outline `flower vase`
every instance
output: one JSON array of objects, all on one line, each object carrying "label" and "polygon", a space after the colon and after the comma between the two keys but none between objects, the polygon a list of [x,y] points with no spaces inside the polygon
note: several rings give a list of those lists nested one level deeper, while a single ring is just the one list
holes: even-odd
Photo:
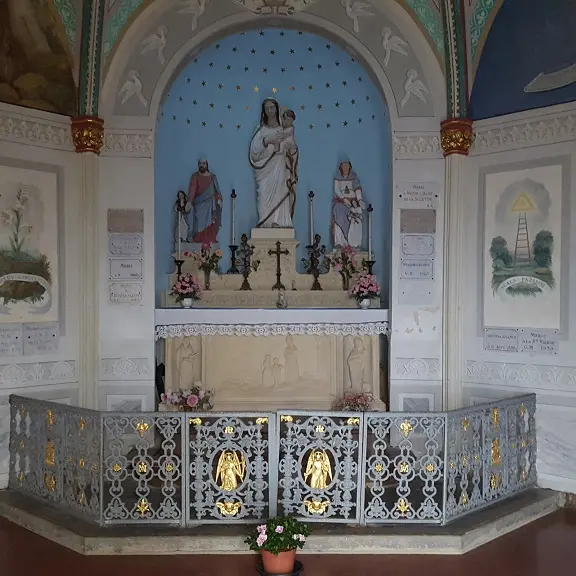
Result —
[{"label": "flower vase", "polygon": [[265,550],[261,550],[261,555],[264,572],[271,575],[289,575],[293,573],[295,564],[296,549],[285,551],[280,551],[277,555]]},{"label": "flower vase", "polygon": [[210,290],[210,280],[211,270],[209,269],[204,269],[204,286],[205,290]]},{"label": "flower vase", "polygon": [[364,299],[358,301],[358,303],[359,307],[363,310],[366,310],[370,308],[371,304],[371,299],[369,298],[362,298]]},{"label": "flower vase", "polygon": [[187,309],[192,308],[194,302],[193,298],[187,298],[185,297],[181,299],[180,303],[182,307],[183,308]]},{"label": "flower vase", "polygon": [[341,272],[342,282],[342,288],[344,291],[348,291],[350,286],[350,277],[345,273]]}]

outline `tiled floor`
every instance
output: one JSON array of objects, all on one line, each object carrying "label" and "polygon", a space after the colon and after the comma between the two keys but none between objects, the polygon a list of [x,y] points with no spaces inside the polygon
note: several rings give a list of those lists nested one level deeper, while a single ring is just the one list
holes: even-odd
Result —
[{"label": "tiled floor", "polygon": [[[574,574],[576,563],[576,512],[561,510],[464,556],[312,556],[304,555],[300,557],[305,566],[305,576],[415,576],[419,574],[425,576],[545,576]],[[0,575],[5,576],[58,576],[69,574],[84,576],[250,576],[255,575],[255,557],[250,555],[224,556],[84,557],[43,539],[0,518]]]}]

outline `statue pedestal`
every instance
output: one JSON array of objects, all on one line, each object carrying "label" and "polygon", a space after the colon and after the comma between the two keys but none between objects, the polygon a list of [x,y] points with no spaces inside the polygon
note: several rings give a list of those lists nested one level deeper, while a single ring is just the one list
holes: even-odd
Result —
[{"label": "statue pedestal", "polygon": [[215,410],[274,410],[283,408],[327,410],[347,392],[370,392],[377,401],[375,407],[382,409],[380,374],[380,336],[388,332],[388,311],[380,309],[370,310],[353,310],[301,309],[287,310],[197,309],[158,309],[156,313],[156,337],[165,341],[166,390],[186,388],[195,381],[201,380],[205,387],[214,391]]}]

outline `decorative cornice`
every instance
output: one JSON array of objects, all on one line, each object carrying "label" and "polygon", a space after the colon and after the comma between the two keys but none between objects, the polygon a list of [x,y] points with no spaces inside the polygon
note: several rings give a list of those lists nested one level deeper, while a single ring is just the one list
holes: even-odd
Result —
[{"label": "decorative cornice", "polygon": [[69,361],[61,361],[26,363],[14,363],[0,366],[0,388],[14,388],[26,386],[36,386],[48,384],[75,382],[77,380],[76,371],[76,361],[71,360]]},{"label": "decorative cornice", "polygon": [[90,152],[99,154],[104,142],[104,121],[100,118],[88,116],[80,116],[72,119],[72,137],[76,152],[81,153]]},{"label": "decorative cornice", "polygon": [[506,386],[529,388],[567,390],[576,390],[576,367],[514,363],[467,360],[466,365],[467,382],[489,384],[498,384]]},{"label": "decorative cornice", "polygon": [[395,358],[392,363],[392,368],[391,379],[418,380],[441,380],[441,364],[439,358]]},{"label": "decorative cornice", "polygon": [[153,154],[153,135],[151,130],[147,131],[110,130],[106,128],[104,136],[104,144],[101,153],[107,156],[133,157],[152,158]]},{"label": "decorative cornice", "polygon": [[155,335],[157,339],[163,339],[180,337],[217,335],[222,336],[253,336],[318,335],[367,336],[373,336],[390,333],[388,322],[375,322],[367,324],[338,324],[324,323],[302,324],[258,324],[254,325],[238,324],[193,324],[171,325],[157,325]]},{"label": "decorative cornice", "polygon": [[441,147],[439,134],[436,132],[428,133],[397,133],[393,135],[393,144],[394,156],[396,159],[417,158],[441,158],[443,153]]},{"label": "decorative cornice", "polygon": [[0,141],[6,141],[34,146],[40,146],[48,148],[70,151],[74,150],[69,120],[53,120],[29,116],[0,107]]},{"label": "decorative cornice", "polygon": [[552,144],[576,140],[576,109],[572,111],[567,111],[512,121],[501,121],[499,125],[492,119],[488,125],[481,121],[475,124],[475,133],[472,154],[492,153],[501,150]]},{"label": "decorative cornice", "polygon": [[101,363],[100,381],[104,381],[148,380],[153,378],[149,372],[149,360],[145,358],[102,358]]},{"label": "decorative cornice", "polygon": [[441,144],[444,156],[448,156],[454,154],[468,155],[470,149],[472,144],[473,137],[472,120],[466,119],[455,118],[444,120],[441,124]]}]

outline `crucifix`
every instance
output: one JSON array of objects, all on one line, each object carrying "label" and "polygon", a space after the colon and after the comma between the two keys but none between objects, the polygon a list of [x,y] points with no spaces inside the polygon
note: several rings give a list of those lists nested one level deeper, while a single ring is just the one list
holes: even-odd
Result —
[{"label": "crucifix", "polygon": [[268,254],[272,256],[275,255],[277,262],[277,268],[276,273],[277,279],[276,284],[272,288],[272,290],[285,290],[285,286],[281,282],[281,255],[288,255],[290,250],[281,250],[281,242],[277,240],[276,245],[276,250],[269,250]]}]

